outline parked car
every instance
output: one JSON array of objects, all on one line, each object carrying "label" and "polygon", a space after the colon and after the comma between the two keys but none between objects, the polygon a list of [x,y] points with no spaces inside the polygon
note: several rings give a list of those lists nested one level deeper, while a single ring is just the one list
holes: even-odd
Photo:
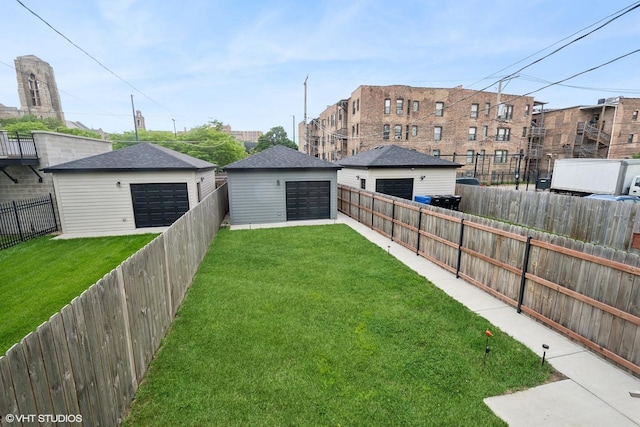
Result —
[{"label": "parked car", "polygon": [[462,178],[457,178],[456,181],[457,184],[474,185],[480,186],[481,185],[480,181],[476,178],[470,177],[460,177]]},{"label": "parked car", "polygon": [[614,201],[618,201],[630,203],[640,203],[640,197],[631,195],[619,195],[597,194],[592,194],[584,197],[590,199],[607,200]]}]

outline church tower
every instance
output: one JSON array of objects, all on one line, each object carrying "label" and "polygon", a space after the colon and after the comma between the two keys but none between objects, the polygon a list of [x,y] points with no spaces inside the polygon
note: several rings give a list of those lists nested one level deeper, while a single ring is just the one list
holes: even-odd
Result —
[{"label": "church tower", "polygon": [[32,114],[40,118],[55,118],[65,123],[64,114],[61,105],[60,98],[55,79],[53,68],[46,62],[33,55],[17,57],[14,62],[17,75],[18,89],[21,107],[23,114]]}]

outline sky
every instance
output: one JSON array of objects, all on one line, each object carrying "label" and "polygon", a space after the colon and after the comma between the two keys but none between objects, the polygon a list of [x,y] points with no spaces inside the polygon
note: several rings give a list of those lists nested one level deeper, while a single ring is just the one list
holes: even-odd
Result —
[{"label": "sky", "polygon": [[[80,121],[88,127],[114,133],[133,131],[132,94],[134,107],[145,116],[147,130],[181,131],[217,120],[237,130],[267,131],[281,125],[293,140],[294,123],[303,122],[306,108],[308,122],[338,100],[349,98],[359,85],[401,85],[451,88],[460,85],[468,89],[496,91],[501,78],[503,93],[533,96],[551,109],[596,104],[598,99],[620,96],[640,97],[640,52],[629,54],[640,48],[640,6],[596,31],[597,27],[638,2],[590,0],[572,1],[544,0],[394,0],[353,0],[349,1],[251,0],[0,0],[2,27],[0,34],[0,104],[19,108],[14,58],[33,54],[53,66],[66,120]],[[594,70],[560,84],[542,87],[590,69]],[[584,37],[553,53],[580,36]]]}]

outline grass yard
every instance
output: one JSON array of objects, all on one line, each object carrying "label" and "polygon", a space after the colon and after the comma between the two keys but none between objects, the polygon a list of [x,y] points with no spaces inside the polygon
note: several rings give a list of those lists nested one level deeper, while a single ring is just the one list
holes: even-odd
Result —
[{"label": "grass yard", "polygon": [[62,240],[54,240],[49,236],[38,238],[0,251],[0,355],[4,354],[10,347],[32,331],[98,280],[157,236],[156,234]]},{"label": "grass yard", "polygon": [[[322,226],[232,231],[222,228],[202,264],[187,297],[137,394],[125,426],[193,425],[220,426],[398,425],[473,426],[505,425],[483,402],[483,398],[542,384],[553,374],[550,365],[540,366],[540,357],[449,297],[413,271],[345,225]],[[492,330],[491,350],[484,364],[486,329]]]}]

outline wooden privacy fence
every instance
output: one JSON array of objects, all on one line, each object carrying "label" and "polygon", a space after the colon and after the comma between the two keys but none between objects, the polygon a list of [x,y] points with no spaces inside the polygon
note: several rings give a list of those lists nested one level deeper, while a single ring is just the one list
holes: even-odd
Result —
[{"label": "wooden privacy fence", "polygon": [[166,231],[97,282],[17,344],[11,347],[0,361],[0,415],[12,414],[33,415],[80,416],[84,425],[117,425],[121,423],[156,351],[187,291],[197,270],[220,226],[228,209],[227,187],[225,184],[180,218]]},{"label": "wooden privacy fence", "polygon": [[491,294],[518,310],[531,316],[577,341],[635,374],[640,376],[640,259],[637,255],[482,218],[346,186],[338,186],[338,209],[353,218]]},{"label": "wooden privacy fence", "polygon": [[640,204],[615,202],[605,200],[589,199],[546,192],[518,191],[503,188],[456,185],[456,193],[462,197],[459,209],[468,214],[497,219],[545,231],[549,233],[567,236],[574,239],[627,251],[637,252],[640,245],[633,245],[634,235],[639,235],[635,238],[640,239]]}]

